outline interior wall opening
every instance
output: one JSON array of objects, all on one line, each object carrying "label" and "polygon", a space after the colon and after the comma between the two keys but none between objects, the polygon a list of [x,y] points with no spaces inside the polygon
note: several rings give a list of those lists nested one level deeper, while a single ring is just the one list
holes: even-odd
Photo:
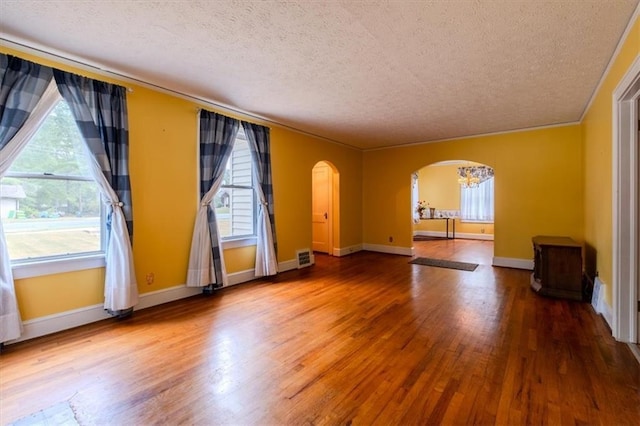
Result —
[{"label": "interior wall opening", "polygon": [[314,165],[312,172],[312,251],[319,253],[324,253],[330,255],[338,255],[340,244],[340,235],[339,231],[340,227],[340,182],[338,170],[333,164],[327,161],[320,161]]},{"label": "interior wall opening", "polygon": [[483,251],[489,251],[490,256],[483,257],[481,262],[491,264],[493,255],[494,225],[494,171],[490,166],[468,160],[453,160],[430,164],[412,173],[411,178],[412,192],[412,227],[414,251],[425,241],[437,241],[455,244],[455,240],[479,240],[486,241]]}]

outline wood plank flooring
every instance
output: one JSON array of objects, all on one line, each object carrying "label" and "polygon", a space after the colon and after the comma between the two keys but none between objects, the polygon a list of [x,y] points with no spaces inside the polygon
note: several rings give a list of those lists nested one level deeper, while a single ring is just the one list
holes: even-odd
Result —
[{"label": "wood plank flooring", "polygon": [[204,425],[357,424],[372,425],[477,424],[487,425],[554,424],[637,425],[640,420],[640,367],[627,346],[613,340],[603,320],[595,314],[588,303],[542,298],[528,288],[529,271],[490,267],[492,242],[448,240],[415,242],[417,255],[480,263],[475,272],[462,271],[408,264],[410,258],[362,251],[340,259],[318,254],[315,267],[280,274],[276,279],[243,284],[222,290],[209,297],[199,296],[137,312],[125,321],[109,320],[7,347],[0,357],[0,418],[3,425],[57,405],[70,406],[79,425],[122,425],[185,424]]}]

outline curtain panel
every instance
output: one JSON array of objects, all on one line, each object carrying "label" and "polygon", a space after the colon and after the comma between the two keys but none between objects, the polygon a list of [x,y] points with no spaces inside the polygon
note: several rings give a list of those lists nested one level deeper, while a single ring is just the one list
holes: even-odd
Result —
[{"label": "curtain panel", "polygon": [[254,166],[254,179],[256,183],[256,193],[258,200],[257,223],[257,239],[255,273],[256,277],[268,276],[277,274],[278,268],[276,253],[276,237],[275,228],[270,153],[270,139],[269,128],[243,121],[242,125],[246,135]]},{"label": "curtain panel", "polygon": [[112,314],[121,315],[130,311],[138,301],[138,294],[131,243],[133,235],[132,201],[128,165],[128,122],[126,102],[126,88],[95,80],[58,70],[54,70],[54,75],[59,91],[68,104],[85,142],[92,174],[100,188],[102,196],[107,208],[107,235],[104,308]]},{"label": "curtain panel", "polygon": [[227,161],[230,157],[240,124],[238,120],[201,109],[199,123],[200,177],[200,194],[201,200],[195,221],[187,275],[187,286],[194,287],[207,287],[206,291],[225,285],[227,280],[226,272],[224,268],[223,253],[217,226],[215,211],[211,204],[216,193],[221,186]]},{"label": "curtain panel", "polygon": [[494,178],[492,177],[479,184],[474,188],[461,188],[461,219],[471,221],[494,222]]},{"label": "curtain panel", "polygon": [[415,224],[419,223],[420,216],[417,208],[419,200],[419,176],[418,172],[412,173],[411,199],[411,203],[412,219]]},{"label": "curtain panel", "polygon": [[[51,69],[10,55],[0,54],[0,179],[6,173],[12,163],[24,147],[29,139],[16,137],[20,130],[30,126],[36,128],[42,118],[48,112],[41,109],[38,120],[29,120],[44,94],[52,79],[52,73]],[[0,223],[0,343],[19,338],[22,330],[22,325],[16,295],[9,254],[1,221]]]}]

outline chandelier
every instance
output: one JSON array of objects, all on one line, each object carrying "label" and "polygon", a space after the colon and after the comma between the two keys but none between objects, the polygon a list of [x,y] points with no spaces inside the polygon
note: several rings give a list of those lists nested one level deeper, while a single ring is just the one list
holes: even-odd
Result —
[{"label": "chandelier", "polygon": [[494,173],[493,168],[485,166],[471,166],[467,167],[458,167],[458,183],[464,188],[476,188],[481,183],[493,177]]}]

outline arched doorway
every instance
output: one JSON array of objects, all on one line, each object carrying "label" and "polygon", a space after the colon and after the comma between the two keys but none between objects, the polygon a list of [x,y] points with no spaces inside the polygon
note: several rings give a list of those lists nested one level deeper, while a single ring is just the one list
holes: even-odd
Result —
[{"label": "arched doorway", "polygon": [[[493,258],[494,223],[494,182],[493,169],[487,165],[465,160],[450,160],[427,165],[412,173],[412,236],[414,241],[447,240],[483,240],[492,242],[483,244],[481,263],[492,264]],[[418,208],[425,208],[422,220],[418,213]],[[420,244],[414,243],[415,248]]]},{"label": "arched doorway", "polygon": [[333,255],[339,245],[339,174],[336,168],[330,162],[324,161],[320,161],[312,168],[312,251]]}]

